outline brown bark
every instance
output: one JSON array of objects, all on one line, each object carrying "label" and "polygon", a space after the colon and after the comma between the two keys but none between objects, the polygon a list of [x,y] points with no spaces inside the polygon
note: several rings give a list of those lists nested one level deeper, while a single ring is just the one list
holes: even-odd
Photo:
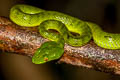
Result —
[{"label": "brown bark", "polygon": [[[89,43],[81,47],[73,47],[66,44],[65,45],[64,49],[65,51],[63,55],[58,61],[60,63],[64,63],[71,64],[77,66],[81,66],[87,68],[93,69],[101,71],[106,72],[117,74],[120,74],[120,50],[112,50],[104,49],[100,47],[99,47],[91,40]],[[27,28],[21,27],[12,23],[9,19],[2,17],[0,17],[0,48],[2,51],[13,52],[17,54],[22,54],[27,56],[31,56],[32,57],[37,48],[39,48],[41,45],[43,43],[47,41],[49,41],[48,40],[40,36],[39,32],[37,31],[36,27],[34,28]]]}]

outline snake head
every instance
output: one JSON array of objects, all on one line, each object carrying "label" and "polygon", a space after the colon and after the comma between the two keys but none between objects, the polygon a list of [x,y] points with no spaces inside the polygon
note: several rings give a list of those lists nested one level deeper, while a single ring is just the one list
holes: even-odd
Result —
[{"label": "snake head", "polygon": [[42,44],[40,48],[37,49],[33,57],[32,58],[32,62],[36,64],[40,64],[53,60],[59,59],[62,55],[64,52],[64,48],[61,47],[60,44],[56,43],[58,42],[48,41],[50,42],[46,42]]}]

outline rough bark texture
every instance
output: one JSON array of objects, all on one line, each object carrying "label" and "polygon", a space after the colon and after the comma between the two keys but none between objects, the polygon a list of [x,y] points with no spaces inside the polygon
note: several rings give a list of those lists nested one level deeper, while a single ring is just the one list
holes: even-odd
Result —
[{"label": "rough bark texture", "polygon": [[[64,49],[65,49],[64,55],[57,61],[60,63],[64,63],[71,64],[77,66],[81,66],[87,68],[93,69],[101,71],[106,72],[117,74],[119,74],[120,76],[120,50],[112,50],[104,49],[100,47],[99,47],[91,40],[89,43],[81,47],[73,47],[66,44],[65,45]],[[40,35],[36,28],[27,28],[21,27],[13,23],[8,19],[3,17],[0,17],[0,48],[2,51],[13,52],[17,54],[22,54],[27,56],[31,56],[32,57],[37,48],[41,46],[41,44],[47,41],[49,41],[48,40],[40,36]]]}]

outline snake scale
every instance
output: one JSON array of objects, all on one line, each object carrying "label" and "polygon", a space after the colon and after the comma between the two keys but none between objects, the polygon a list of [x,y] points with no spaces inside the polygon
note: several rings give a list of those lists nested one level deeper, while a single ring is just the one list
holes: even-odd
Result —
[{"label": "snake scale", "polygon": [[[36,64],[40,64],[53,60],[60,58],[64,52],[64,44],[66,43],[72,46],[82,46],[89,42],[93,37],[94,42],[99,46],[106,49],[120,49],[120,37],[119,39],[120,34],[116,34],[105,32],[96,24],[78,19],[78,18],[73,17],[66,14],[55,11],[48,11],[32,6],[23,4],[20,4],[13,6],[10,11],[10,19],[15,23],[18,25],[26,27],[33,27],[38,26],[38,29],[42,37],[49,39],[50,41],[43,43],[36,51],[33,57],[32,58],[32,62]],[[57,32],[58,33],[50,31],[51,30],[56,30]],[[77,35],[73,35],[73,33],[77,33]]]}]

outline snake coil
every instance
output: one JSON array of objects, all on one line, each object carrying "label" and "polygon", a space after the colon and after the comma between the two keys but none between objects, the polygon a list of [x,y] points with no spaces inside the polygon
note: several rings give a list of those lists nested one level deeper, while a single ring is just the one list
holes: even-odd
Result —
[{"label": "snake coil", "polygon": [[[48,39],[52,41],[44,42],[46,43],[42,44],[40,48],[38,48],[33,57],[32,60],[33,63],[38,64],[44,63],[48,61],[54,60],[60,58],[64,52],[64,43],[66,43],[72,46],[82,46],[89,42],[93,36],[93,38],[94,42],[99,46],[103,48],[110,49],[120,49],[120,37],[119,39],[120,34],[114,34],[105,32],[97,25],[93,23],[80,20],[80,19],[67,15],[59,12],[53,11],[48,11],[35,7],[28,5],[20,4],[12,7],[10,11],[10,19],[15,23],[21,26],[29,27],[33,27],[38,26],[39,31],[40,33],[43,37]],[[51,29],[58,31],[60,34],[48,31]],[[80,35],[74,35],[71,33],[76,33]]]}]

